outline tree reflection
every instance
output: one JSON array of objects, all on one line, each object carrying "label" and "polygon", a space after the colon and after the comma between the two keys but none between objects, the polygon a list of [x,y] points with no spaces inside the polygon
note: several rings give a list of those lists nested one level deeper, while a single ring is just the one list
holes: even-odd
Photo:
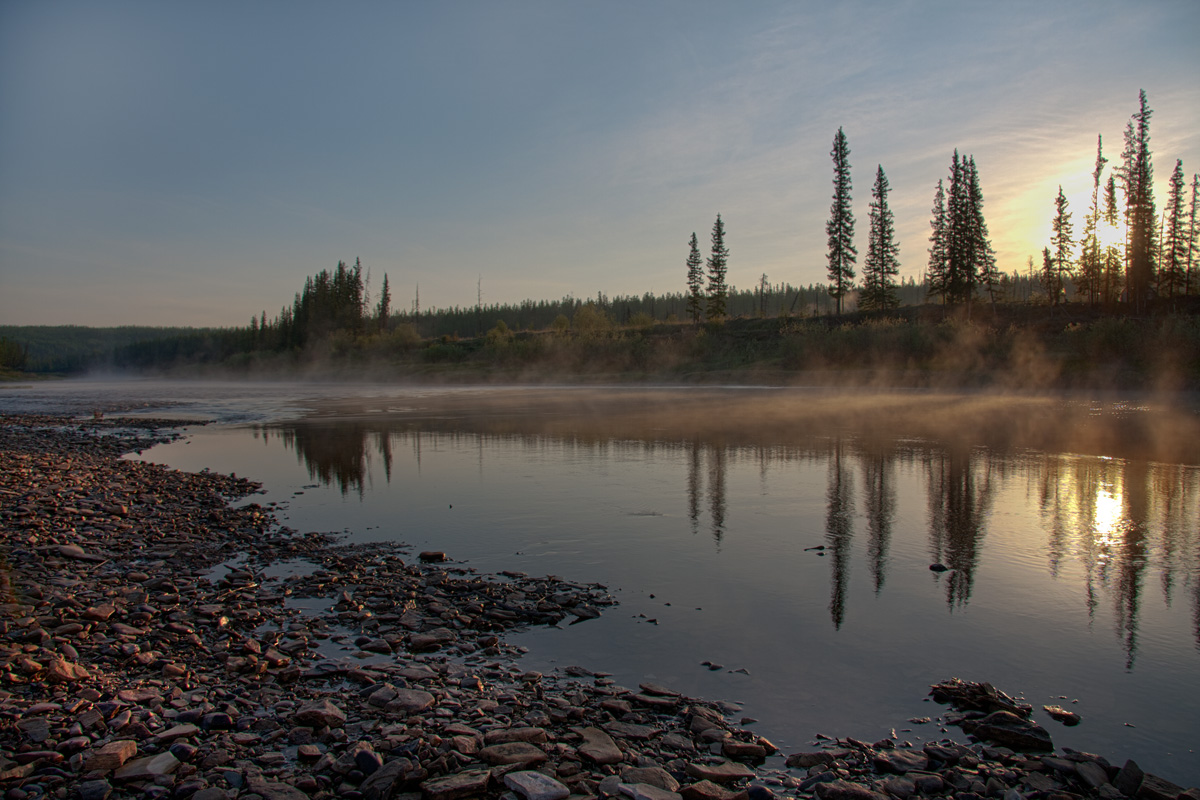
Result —
[{"label": "tree reflection", "polygon": [[699,528],[701,489],[701,447],[698,442],[692,441],[687,446],[689,456],[687,481],[688,501],[688,514],[693,534],[697,533]]},{"label": "tree reflection", "polygon": [[305,465],[310,477],[324,484],[336,484],[344,496],[354,489],[361,497],[364,490],[368,453],[367,440],[369,429],[366,425],[355,423],[339,423],[335,425],[297,425],[284,428],[279,433],[285,444],[296,452],[298,460]]},{"label": "tree reflection", "polygon": [[726,505],[726,459],[727,455],[725,447],[715,446],[709,449],[709,491],[710,515],[712,535],[716,544],[720,545],[725,527]]},{"label": "tree reflection", "polygon": [[829,464],[826,498],[826,548],[831,557],[832,580],[829,609],[835,629],[839,629],[844,621],[850,550],[853,533],[852,515],[853,511],[852,475],[843,465],[843,444],[840,436],[835,442]]},{"label": "tree reflection", "polygon": [[893,455],[883,452],[865,453],[862,458],[868,536],[869,540],[868,552],[875,593],[880,594],[885,580],[885,572],[896,501],[893,485]]},{"label": "tree reflection", "polygon": [[1118,633],[1122,639],[1126,655],[1126,669],[1132,669],[1136,657],[1138,626],[1138,610],[1146,559],[1145,527],[1148,509],[1148,465],[1144,462],[1132,462],[1126,466],[1124,473],[1125,525],[1117,562],[1117,574],[1118,590],[1116,602]]},{"label": "tree reflection", "polygon": [[948,567],[950,572],[945,573],[947,602],[951,609],[963,607],[969,602],[982,539],[985,532],[984,521],[991,506],[993,491],[989,463],[985,458],[982,468],[982,477],[975,475],[979,470],[968,450],[956,448],[929,454],[927,464],[931,554],[934,560]]}]

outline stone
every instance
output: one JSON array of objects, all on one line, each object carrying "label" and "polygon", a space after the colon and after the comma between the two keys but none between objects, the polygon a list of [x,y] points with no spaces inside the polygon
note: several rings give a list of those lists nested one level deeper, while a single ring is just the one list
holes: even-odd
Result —
[{"label": "stone", "polygon": [[807,769],[815,766],[828,764],[840,757],[832,751],[814,751],[812,752],[803,752],[790,755],[785,759],[785,765],[790,768],[798,768]]},{"label": "stone", "polygon": [[878,793],[859,783],[839,779],[828,782],[817,784],[815,788],[816,797],[820,800],[887,800],[885,795]]},{"label": "stone", "polygon": [[925,755],[910,751],[902,750],[886,750],[877,752],[872,759],[875,769],[880,772],[888,772],[898,774],[903,774],[915,770],[922,771],[928,768],[928,759]]},{"label": "stone", "polygon": [[667,733],[659,740],[661,745],[666,748],[686,753],[691,753],[695,751],[695,743],[689,738],[676,733]]},{"label": "stone", "polygon": [[627,767],[621,770],[621,777],[624,782],[632,784],[641,783],[649,784],[673,793],[679,791],[680,784],[671,774],[661,767]]},{"label": "stone", "polygon": [[1144,778],[1144,773],[1133,760],[1127,760],[1112,782],[1114,787],[1124,795],[1128,797],[1136,797],[1138,791]]},{"label": "stone", "polygon": [[107,800],[112,791],[112,786],[106,781],[102,779],[82,781],[76,788],[78,800]]},{"label": "stone", "polygon": [[1146,773],[1135,796],[1139,800],[1175,800],[1184,790],[1179,786],[1155,775]]},{"label": "stone", "polygon": [[60,659],[55,659],[50,663],[44,680],[50,683],[66,683],[91,679],[90,673],[82,666]]},{"label": "stone", "polygon": [[179,767],[181,762],[170,751],[133,760],[116,770],[113,777],[118,780],[136,780],[153,779],[160,776],[172,774]]},{"label": "stone", "polygon": [[490,770],[469,770],[424,781],[419,785],[429,800],[456,800],[460,798],[484,793],[487,789],[491,774]]},{"label": "stone", "polygon": [[1058,705],[1044,705],[1043,710],[1054,720],[1062,723],[1067,726],[1073,726],[1078,725],[1081,721],[1081,717],[1078,713],[1067,710]]},{"label": "stone", "polygon": [[695,783],[681,787],[677,792],[686,800],[734,800],[737,793],[722,787],[714,782],[706,780],[701,780]]},{"label": "stone", "polygon": [[319,701],[308,704],[300,709],[293,717],[293,721],[301,725],[306,725],[316,728],[341,728],[346,723],[346,713],[326,698]]},{"label": "stone", "polygon": [[1075,771],[1083,782],[1093,789],[1097,789],[1101,786],[1109,783],[1109,779],[1108,772],[1099,764],[1093,761],[1087,760],[1074,763]]},{"label": "stone", "polygon": [[732,738],[724,738],[721,743],[722,754],[726,757],[732,759],[755,761],[761,761],[765,759],[768,753],[764,746],[756,743],[740,741]]},{"label": "stone", "polygon": [[553,778],[535,771],[519,771],[505,774],[503,781],[506,786],[526,800],[565,800],[571,793],[569,788]]},{"label": "stone", "polygon": [[546,761],[548,756],[541,748],[526,742],[510,742],[486,747],[479,751],[478,758],[492,765],[518,764],[524,766],[528,766],[542,763]]},{"label": "stone", "polygon": [[136,741],[130,740],[114,740],[95,750],[85,759],[86,768],[90,771],[111,771],[119,768],[136,755],[138,747]]},{"label": "stone", "polygon": [[620,792],[633,800],[681,800],[681,794],[665,790],[654,785],[643,783],[621,784]]},{"label": "stone", "polygon": [[905,777],[913,782],[917,789],[920,793],[927,796],[941,793],[945,788],[945,782],[939,774],[910,772]]},{"label": "stone", "polygon": [[222,788],[214,786],[210,786],[202,789],[193,794],[190,800],[229,800],[229,793]]},{"label": "stone", "polygon": [[430,693],[422,690],[406,689],[396,689],[396,696],[385,705],[385,710],[392,713],[416,714],[435,706],[435,697]]},{"label": "stone", "polygon": [[186,723],[184,724],[176,725],[154,736],[153,741],[158,745],[169,744],[178,740],[190,738],[198,733],[200,729],[194,724]]},{"label": "stone", "polygon": [[50,728],[49,721],[42,717],[35,717],[20,720],[17,725],[27,740],[34,744],[38,744],[47,740],[50,736]]},{"label": "stone", "polygon": [[915,782],[905,777],[896,777],[892,777],[883,782],[880,787],[885,793],[900,800],[906,800],[917,791]]},{"label": "stone", "polygon": [[484,736],[484,743],[487,745],[500,744],[512,742],[543,743],[548,741],[547,732],[541,727],[520,727],[518,728],[504,728],[488,731]]},{"label": "stone", "polygon": [[446,628],[439,628],[431,631],[420,633],[414,633],[410,636],[409,645],[412,650],[417,651],[437,649],[455,641],[456,637],[453,631]]},{"label": "stone", "polygon": [[756,775],[751,769],[739,763],[729,762],[724,762],[717,764],[705,764],[689,763],[685,770],[687,775],[698,780],[706,780],[720,784],[724,784],[748,778],[752,778]]},{"label": "stone", "polygon": [[264,800],[307,800],[307,795],[295,787],[285,783],[266,780],[261,773],[248,772],[246,778],[247,787],[250,793],[259,795]]},{"label": "stone", "polygon": [[403,758],[398,758],[387,762],[381,767],[370,775],[359,785],[358,790],[362,795],[363,800],[391,800],[403,785],[405,773],[411,768],[411,762]]},{"label": "stone", "polygon": [[583,737],[584,741],[577,749],[580,756],[596,764],[605,765],[620,763],[624,759],[624,755],[610,736],[599,728],[587,727],[576,731]]}]

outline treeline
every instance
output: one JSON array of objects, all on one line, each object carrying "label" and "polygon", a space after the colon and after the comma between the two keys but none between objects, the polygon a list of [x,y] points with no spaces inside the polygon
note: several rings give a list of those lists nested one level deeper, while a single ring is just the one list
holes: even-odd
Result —
[{"label": "treeline", "polygon": [[31,373],[54,374],[69,374],[102,367],[110,364],[115,351],[137,342],[171,339],[213,333],[212,329],[173,328],[142,326],[125,326],[102,328],[69,325],[71,326],[0,326],[0,368]]}]

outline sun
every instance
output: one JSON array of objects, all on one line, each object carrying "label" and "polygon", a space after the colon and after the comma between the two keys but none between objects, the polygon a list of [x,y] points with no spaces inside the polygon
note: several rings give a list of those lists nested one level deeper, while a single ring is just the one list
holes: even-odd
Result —
[{"label": "sun", "polygon": [[1106,222],[1101,222],[1097,227],[1097,237],[1102,249],[1112,246],[1119,248],[1125,244],[1125,233],[1124,226],[1120,224],[1110,224]]}]

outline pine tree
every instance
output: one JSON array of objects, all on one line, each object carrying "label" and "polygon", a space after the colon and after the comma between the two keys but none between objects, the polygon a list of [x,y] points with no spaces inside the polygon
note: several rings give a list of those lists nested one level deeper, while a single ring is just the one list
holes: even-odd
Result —
[{"label": "pine tree", "polygon": [[1200,280],[1196,280],[1193,276],[1200,252],[1200,231],[1197,227],[1198,205],[1200,201],[1200,174],[1194,174],[1191,189],[1191,197],[1187,239],[1188,245],[1187,252],[1186,271],[1185,294],[1200,293]]},{"label": "pine tree", "polygon": [[1001,288],[1000,277],[996,267],[995,253],[990,243],[988,228],[983,213],[983,201],[978,172],[973,156],[968,159],[968,239],[970,254],[970,266],[968,272],[970,279],[967,296],[968,302],[974,293],[976,280],[985,285],[994,308],[996,298]]},{"label": "pine tree", "polygon": [[960,159],[957,149],[953,153],[947,201],[946,264],[945,293],[950,303],[968,301],[973,293],[974,277],[971,273],[971,251],[968,234],[969,224],[969,177],[965,158]]},{"label": "pine tree", "polygon": [[851,181],[848,144],[844,131],[840,127],[834,139],[831,155],[834,163],[834,191],[830,218],[827,223],[829,295],[836,300],[837,314],[841,315],[843,298],[852,290],[855,276],[854,266],[857,252],[853,244],[854,228],[855,223],[851,206]]},{"label": "pine tree", "polygon": [[1098,231],[1100,220],[1100,187],[1103,170],[1107,160],[1102,154],[1102,138],[1098,136],[1096,160],[1093,173],[1093,189],[1091,209],[1085,219],[1085,227],[1079,263],[1079,276],[1081,287],[1088,297],[1090,302],[1095,304],[1099,296],[1102,279],[1102,261]]},{"label": "pine tree", "polygon": [[887,204],[887,193],[891,190],[881,164],[877,169],[876,181],[873,187],[869,216],[868,251],[863,267],[863,288],[859,306],[865,310],[896,308],[899,304],[894,277],[898,274],[899,268],[898,254],[900,249],[895,241],[893,215]]},{"label": "pine tree", "polygon": [[1120,172],[1126,203],[1127,244],[1126,257],[1126,288],[1129,300],[1135,313],[1142,313],[1145,309],[1154,275],[1154,246],[1156,222],[1153,195],[1153,171],[1149,146],[1149,121],[1153,111],[1148,108],[1146,94],[1144,90],[1139,93],[1140,110],[1132,116],[1126,128],[1122,167]]},{"label": "pine tree", "polygon": [[1050,303],[1056,306],[1058,296],[1061,291],[1061,286],[1058,281],[1058,275],[1054,260],[1049,247],[1044,247],[1042,269],[1039,278],[1043,289]]},{"label": "pine tree", "polygon": [[718,320],[726,317],[728,288],[726,283],[727,265],[729,251],[724,245],[725,229],[720,215],[718,213],[711,236],[711,255],[707,261],[708,273],[708,292],[706,312],[706,318],[710,320]]},{"label": "pine tree", "polygon": [[944,303],[948,302],[948,253],[947,249],[948,221],[943,181],[939,179],[932,211],[929,257],[927,268],[927,297],[941,296]]},{"label": "pine tree", "polygon": [[1170,179],[1167,203],[1164,211],[1165,217],[1162,234],[1162,257],[1160,261],[1161,293],[1169,297],[1186,293],[1187,275],[1187,262],[1190,245],[1184,211],[1184,202],[1185,180],[1181,160],[1177,159],[1177,163]]},{"label": "pine tree", "polygon": [[698,323],[703,310],[704,263],[698,247],[697,235],[694,231],[689,242],[690,251],[686,262],[687,268],[687,282],[688,292],[686,304],[687,313],[691,316],[693,323]]},{"label": "pine tree", "polygon": [[[1116,302],[1121,292],[1122,278],[1122,260],[1119,245],[1110,242],[1105,248],[1102,272],[1103,276],[1101,293],[1103,302],[1109,304]],[[1103,217],[1105,224],[1114,228],[1119,223],[1119,213],[1116,195],[1115,178],[1111,173],[1105,188]]]},{"label": "pine tree", "polygon": [[391,301],[389,284],[387,273],[385,273],[376,310],[376,320],[380,332],[386,332],[390,315],[390,305]]},{"label": "pine tree", "polygon": [[1051,243],[1054,247],[1055,276],[1050,287],[1054,290],[1051,300],[1051,305],[1057,305],[1061,298],[1069,273],[1071,261],[1071,250],[1074,243],[1072,238],[1073,228],[1071,221],[1072,214],[1068,211],[1068,202],[1060,186],[1055,202],[1055,214],[1052,224],[1052,232]]}]

